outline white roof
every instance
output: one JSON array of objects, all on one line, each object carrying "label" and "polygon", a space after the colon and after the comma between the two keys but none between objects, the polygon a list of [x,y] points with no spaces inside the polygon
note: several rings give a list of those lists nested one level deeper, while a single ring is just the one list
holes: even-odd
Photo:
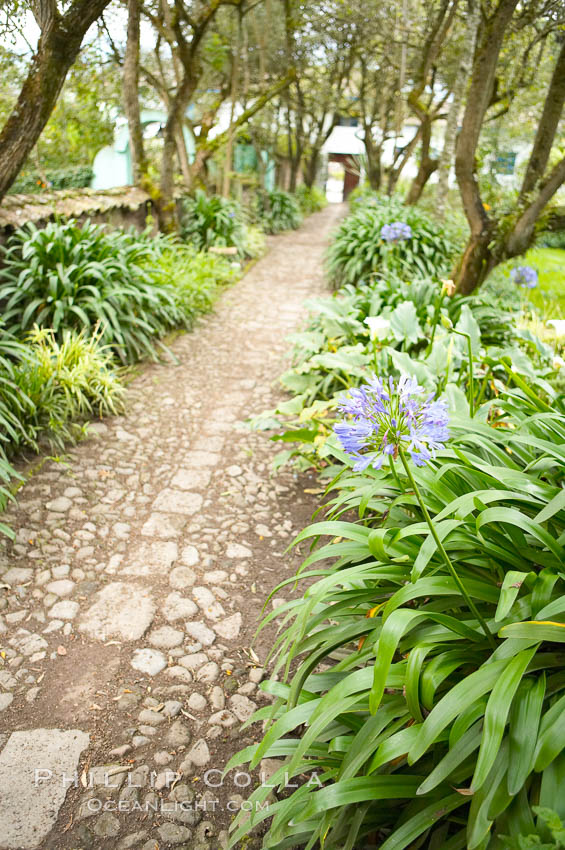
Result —
[{"label": "white roof", "polygon": [[362,128],[358,127],[335,126],[322,149],[325,154],[342,154],[363,155],[365,151]]}]

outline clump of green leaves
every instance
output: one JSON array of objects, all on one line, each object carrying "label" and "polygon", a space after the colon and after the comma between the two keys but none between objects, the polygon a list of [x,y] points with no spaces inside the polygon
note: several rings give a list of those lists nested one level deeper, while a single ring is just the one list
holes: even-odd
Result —
[{"label": "clump of green leaves", "polygon": [[[491,295],[484,293],[470,297],[448,296],[442,283],[429,278],[416,278],[411,283],[393,277],[368,284],[344,287],[330,296],[307,301],[311,314],[305,329],[289,336],[293,346],[292,366],[281,376],[281,383],[293,397],[281,403],[275,412],[269,412],[254,422],[260,428],[266,423],[282,425],[287,429],[281,440],[300,443],[299,448],[282,452],[277,458],[277,466],[293,458],[302,466],[319,465],[318,451],[323,445],[324,434],[335,413],[336,399],[345,388],[355,386],[364,380],[369,370],[410,374],[430,389],[450,383],[466,392],[470,381],[468,350],[465,334],[469,334],[475,357],[472,368],[476,403],[490,399],[507,385],[507,373],[499,361],[500,356],[508,356],[515,371],[533,385],[540,381],[554,380],[553,350],[528,331],[516,328],[514,315]],[[376,316],[381,330],[378,338],[372,338],[367,322]],[[449,322],[458,333],[447,334],[441,320]]]},{"label": "clump of green leaves", "polygon": [[258,219],[260,225],[265,232],[274,234],[289,230],[296,229],[302,224],[302,215],[296,198],[290,194],[281,190],[260,191],[257,196],[254,212]]},{"label": "clump of green leaves", "polygon": [[234,201],[218,195],[208,195],[202,190],[197,190],[193,198],[188,198],[183,201],[181,220],[181,232],[182,238],[189,242],[199,251],[206,250],[213,246],[220,247],[235,247],[243,256],[245,235],[244,228],[244,221],[240,205]]},{"label": "clump of green leaves", "polygon": [[507,850],[555,850],[565,847],[565,829],[561,820],[557,813],[551,809],[539,806],[532,806],[532,812],[538,817],[538,831],[527,834],[500,836],[505,841]]},{"label": "clump of green leaves", "polygon": [[[233,758],[227,769],[248,761],[253,769],[264,757],[284,760],[269,784],[253,792],[250,819],[236,825],[232,841],[267,817],[272,818],[263,844],[272,850],[321,844],[329,850],[377,845],[384,850],[424,847],[506,850],[510,847],[560,846],[562,826],[553,819],[537,841],[533,815],[537,804],[561,813],[565,755],[565,690],[561,647],[565,641],[565,587],[561,569],[565,531],[565,461],[561,448],[565,441],[564,403],[549,386],[533,387],[515,375],[492,402],[482,403],[472,418],[465,397],[446,388],[451,410],[451,440],[432,462],[412,471],[420,495],[418,500],[401,464],[358,472],[333,435],[326,442],[329,482],[323,518],[300,533],[295,543],[314,543],[297,576],[306,583],[303,597],[294,598],[265,617],[265,626],[276,618],[282,622],[274,650],[276,671],[285,675],[262,685],[275,699],[274,706],[256,712],[255,719],[271,720],[262,741]],[[428,524],[428,518],[490,633],[490,641],[458,590]],[[260,808],[272,785],[299,785],[267,809]],[[272,591],[277,595],[297,579],[289,578]],[[306,781],[315,772],[319,781]]]},{"label": "clump of green leaves", "polygon": [[82,188],[90,186],[94,175],[93,169],[89,166],[72,166],[65,169],[56,169],[42,174],[33,171],[29,173],[20,175],[10,188],[10,193],[34,193],[46,190],[57,190],[73,188]]},{"label": "clump of green leaves", "polygon": [[[124,394],[111,349],[101,344],[99,330],[89,337],[84,329],[78,332],[67,330],[63,332],[61,341],[50,329],[40,329],[36,326],[23,343],[0,328],[0,511],[10,497],[9,482],[19,477],[9,461],[17,452],[26,449],[37,451],[42,440],[46,440],[49,445],[60,448],[65,442],[77,439],[83,433],[85,421],[90,418],[119,413],[123,408]],[[0,531],[10,533],[5,525],[0,524]]]},{"label": "clump of green leaves", "polygon": [[296,190],[295,195],[299,205],[301,213],[306,216],[322,210],[327,204],[327,200],[325,194],[319,187],[315,186],[309,187],[305,184],[301,184]]},{"label": "clump of green leaves", "polygon": [[60,342],[52,330],[35,327],[29,334],[13,371],[13,378],[23,396],[31,402],[32,407],[22,423],[26,432],[26,443],[36,449],[38,438],[47,437],[52,445],[62,447],[65,441],[74,438],[82,429],[82,423],[89,418],[115,415],[123,409],[124,393],[110,347],[102,344],[101,330],[96,330],[92,336],[88,336],[85,329],[79,332],[64,331]]},{"label": "clump of green leaves", "polygon": [[565,250],[565,229],[560,230],[550,231],[543,231],[538,234],[536,238],[536,245],[541,247]]},{"label": "clump of green leaves", "polygon": [[[418,276],[443,277],[447,275],[458,247],[433,220],[415,207],[402,205],[397,199],[382,198],[373,194],[359,196],[352,212],[339,226],[327,254],[327,266],[329,277],[335,286],[365,282],[377,274],[385,274],[391,270],[405,277]],[[382,227],[393,222],[404,222],[412,228],[412,237],[394,244],[387,243],[380,237]]]},{"label": "clump of green leaves", "polygon": [[118,413],[123,408],[123,392],[116,366],[116,358],[129,363],[146,356],[156,357],[160,338],[174,327],[190,325],[199,314],[209,311],[223,288],[239,278],[240,264],[182,243],[173,238],[104,230],[87,222],[82,228],[75,222],[49,224],[43,231],[29,226],[15,233],[4,249],[4,265],[0,272],[0,299],[4,305],[3,325],[0,329],[0,511],[10,496],[9,482],[18,476],[9,460],[22,449],[37,450],[42,439],[58,447],[80,435],[88,418]]},{"label": "clump of green leaves", "polygon": [[266,240],[265,235],[261,228],[255,225],[247,224],[244,229],[243,249],[245,256],[254,259],[261,257],[265,253],[266,247]]},{"label": "clump of green leaves", "polygon": [[185,318],[176,301],[173,288],[154,272],[159,253],[155,243],[132,232],[110,231],[88,222],[81,226],[75,221],[71,220],[63,223],[50,223],[42,230],[30,224],[14,233],[2,249],[0,276],[0,300],[4,305],[3,320],[8,331],[22,339],[33,325],[51,329],[60,342],[68,329],[93,331],[96,326],[100,328],[102,343],[110,345],[122,362],[133,362],[143,357],[156,358],[159,339],[170,329],[184,323]]},{"label": "clump of green leaves", "polygon": [[156,278],[161,280],[163,284],[172,288],[176,305],[187,323],[192,323],[199,314],[209,312],[224,287],[233,283],[239,278],[241,272],[240,265],[216,254],[196,251],[195,247],[169,239],[161,239],[158,244],[160,251],[155,267]]}]

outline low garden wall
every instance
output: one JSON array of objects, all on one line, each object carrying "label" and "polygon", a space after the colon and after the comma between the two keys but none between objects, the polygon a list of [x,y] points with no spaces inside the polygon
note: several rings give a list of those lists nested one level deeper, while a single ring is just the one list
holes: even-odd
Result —
[{"label": "low garden wall", "polygon": [[80,222],[88,219],[95,223],[124,228],[134,227],[142,231],[146,227],[147,219],[153,212],[153,203],[148,193],[138,187],[122,187],[105,190],[77,189],[52,191],[39,194],[14,194],[6,196],[0,206],[0,243],[4,243],[13,232],[24,224],[32,223],[41,228],[51,221],[62,218],[75,218]]}]

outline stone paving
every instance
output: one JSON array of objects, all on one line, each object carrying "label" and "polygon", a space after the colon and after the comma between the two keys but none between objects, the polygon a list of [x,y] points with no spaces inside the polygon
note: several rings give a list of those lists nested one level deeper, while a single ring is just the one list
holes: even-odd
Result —
[{"label": "stone paving", "polygon": [[288,470],[273,478],[270,463],[279,447],[244,425],[245,418],[274,406],[281,393],[275,380],[285,366],[286,335],[302,321],[304,298],[324,291],[322,259],[328,236],[342,210],[333,207],[307,220],[301,231],[270,239],[270,252],[221,299],[216,312],[173,343],[174,362],[143,367],[129,386],[127,415],[91,425],[90,437],[58,458],[48,458],[25,469],[30,477],[5,517],[18,533],[15,543],[1,542],[0,556],[0,849],[37,848],[44,850],[161,850],[166,847],[202,850],[226,847],[227,826],[257,780],[242,774],[220,782],[219,773],[231,755],[253,739],[254,731],[241,731],[241,725],[265,699],[258,689],[272,632],[251,643],[268,592],[296,569],[301,554],[283,554],[293,535],[309,521],[314,504],[306,482]]}]

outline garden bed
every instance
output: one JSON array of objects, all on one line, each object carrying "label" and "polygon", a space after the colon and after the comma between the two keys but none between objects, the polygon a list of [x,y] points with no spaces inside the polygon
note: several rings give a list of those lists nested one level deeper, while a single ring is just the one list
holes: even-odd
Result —
[{"label": "garden bed", "polygon": [[[260,710],[255,719],[270,720],[262,741],[230,760],[229,768],[274,757],[280,765],[270,784],[278,787],[278,802],[261,811],[270,789],[258,788],[250,798],[254,814],[236,823],[232,847],[255,825],[269,819],[264,847],[382,848],[459,848],[501,850],[539,845],[558,848],[564,811],[561,791],[565,772],[565,688],[562,645],[565,640],[565,589],[562,571],[565,535],[565,405],[561,391],[563,359],[533,332],[525,287],[535,280],[535,271],[516,266],[513,301],[488,291],[462,298],[426,266],[426,257],[446,244],[440,231],[435,246],[419,240],[418,232],[395,221],[396,206],[378,208],[379,231],[361,232],[358,212],[342,224],[329,254],[332,272],[346,268],[350,283],[334,295],[311,303],[312,319],[304,332],[294,335],[294,361],[281,380],[292,398],[258,420],[263,427],[280,427],[275,438],[285,446],[276,463],[317,470],[325,489],[314,522],[295,539],[313,546],[296,577],[282,582],[273,594],[304,580],[303,595],[288,601],[273,654],[280,677],[262,685],[275,699],[274,710]],[[381,259],[366,267],[367,241],[376,245]]]}]

